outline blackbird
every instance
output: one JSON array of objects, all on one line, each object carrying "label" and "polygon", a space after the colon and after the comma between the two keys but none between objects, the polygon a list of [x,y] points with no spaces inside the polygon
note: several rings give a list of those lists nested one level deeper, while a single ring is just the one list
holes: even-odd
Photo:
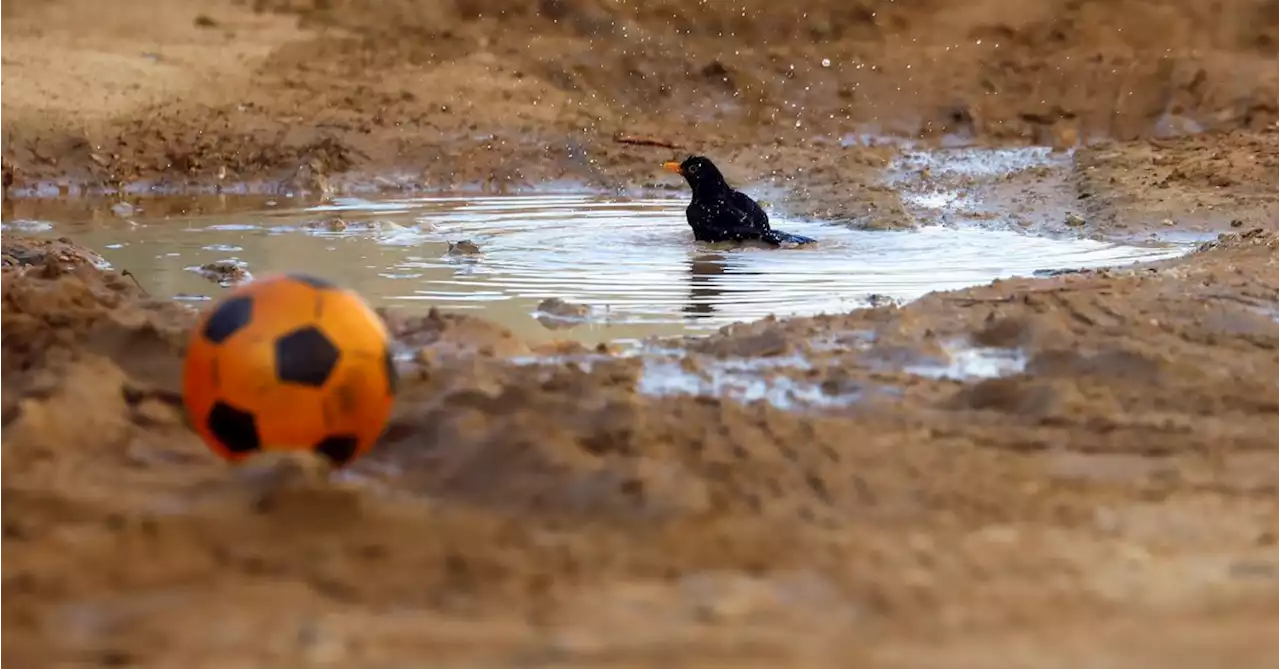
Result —
[{"label": "blackbird", "polygon": [[692,201],[686,210],[686,217],[696,240],[705,242],[760,241],[776,246],[787,244],[797,245],[815,243],[815,239],[771,229],[767,213],[748,196],[731,188],[715,165],[706,157],[693,155],[680,162],[670,161],[663,164],[663,168],[681,175],[687,180],[692,190]]}]

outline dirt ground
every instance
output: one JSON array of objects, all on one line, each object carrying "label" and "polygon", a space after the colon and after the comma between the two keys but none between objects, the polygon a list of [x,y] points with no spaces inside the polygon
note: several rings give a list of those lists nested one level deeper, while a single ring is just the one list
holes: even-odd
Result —
[{"label": "dirt ground", "polygon": [[[825,667],[1274,666],[1277,660],[1277,3],[1131,0],[692,2],[438,0],[175,0],[12,0],[3,7],[3,160],[6,220],[32,196],[166,192],[298,192],[320,197],[349,190],[594,188],[619,193],[675,187],[656,164],[691,151],[710,153],[738,183],[769,194],[775,210],[874,228],[911,225],[904,189],[961,188],[1025,205],[1029,231],[1127,239],[1157,233],[1223,233],[1189,257],[1145,266],[1007,281],[851,314],[739,324],[707,339],[668,342],[686,372],[710,377],[750,358],[769,384],[816,387],[829,401],[791,410],[724,397],[659,396],[642,390],[658,359],[562,346],[534,349],[487,322],[453,315],[385,313],[393,332],[416,353],[383,444],[349,470],[332,476],[307,458],[264,458],[236,470],[215,459],[185,425],[178,394],[181,351],[194,314],[178,304],[150,300],[73,244],[3,235],[3,349],[3,660],[22,667]],[[1048,146],[1071,156],[1063,176],[1026,170],[994,182],[916,164],[896,186],[883,176],[905,148],[874,135],[931,145]],[[1024,369],[996,379],[937,379],[911,370],[946,362],[967,345],[1020,355]]]}]

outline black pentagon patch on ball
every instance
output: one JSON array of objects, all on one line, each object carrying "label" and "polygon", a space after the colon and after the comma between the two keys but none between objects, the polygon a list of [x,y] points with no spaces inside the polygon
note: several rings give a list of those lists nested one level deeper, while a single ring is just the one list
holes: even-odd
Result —
[{"label": "black pentagon patch on ball", "polygon": [[358,443],[357,437],[346,435],[336,435],[325,438],[314,447],[315,452],[326,457],[337,465],[342,465],[350,461],[355,454]]},{"label": "black pentagon patch on ball", "polygon": [[207,417],[207,427],[224,447],[235,454],[245,454],[260,450],[261,443],[254,416],[220,401],[213,406]]},{"label": "black pentagon patch on ball", "polygon": [[202,333],[205,338],[215,344],[221,344],[235,333],[249,324],[252,319],[253,301],[251,296],[231,297],[218,306],[205,323]]},{"label": "black pentagon patch on ball", "polygon": [[289,275],[290,278],[299,282],[320,290],[329,289],[335,287],[335,284],[325,279],[305,274],[299,274],[295,273]]},{"label": "black pentagon patch on ball", "polygon": [[323,386],[339,361],[340,351],[321,330],[314,326],[305,326],[280,337],[275,341],[275,357],[277,378],[284,382],[316,387]]},{"label": "black pentagon patch on ball", "polygon": [[389,395],[395,395],[398,389],[398,375],[390,348],[389,346],[384,353],[383,359],[385,372],[387,380],[387,387]]}]

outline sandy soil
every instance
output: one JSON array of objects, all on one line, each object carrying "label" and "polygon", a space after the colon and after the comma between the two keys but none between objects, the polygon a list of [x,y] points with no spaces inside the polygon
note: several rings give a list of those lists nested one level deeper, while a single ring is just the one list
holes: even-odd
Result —
[{"label": "sandy soil", "polygon": [[[527,345],[484,321],[438,314],[384,314],[401,341],[418,351],[384,444],[348,472],[332,477],[307,458],[266,458],[235,471],[211,456],[185,424],[176,390],[189,310],[150,300],[73,244],[4,236],[3,319],[3,660],[18,666],[258,667],[262,666],[749,667],[1273,666],[1277,659],[1277,11],[1276,2],[1023,1],[688,2],[316,0],[12,1],[3,7],[3,158],[6,216],[28,196],[107,189],[134,198],[149,190],[299,191],[321,196],[349,189],[533,188],[550,183],[621,191],[675,187],[655,165],[690,150],[711,153],[739,183],[768,194],[775,209],[879,228],[910,224],[909,190],[960,186],[1009,210],[1033,232],[1123,237],[1162,232],[1226,233],[1188,258],[1140,267],[1010,281],[845,315],[736,325],[709,339],[669,342],[686,374],[713,376],[750,357],[770,384],[817,387],[828,402],[792,410],[725,397],[665,397],[639,392],[661,359]],[[900,144],[851,142],[864,133],[984,145],[1041,144],[1074,151],[1062,170],[1026,170],[996,181],[912,164]],[[1001,378],[961,381],[912,373],[975,345],[1023,356],[1026,369]],[[679,149],[619,143],[619,134],[679,145]],[[513,364],[529,352],[547,356],[542,364]]]}]

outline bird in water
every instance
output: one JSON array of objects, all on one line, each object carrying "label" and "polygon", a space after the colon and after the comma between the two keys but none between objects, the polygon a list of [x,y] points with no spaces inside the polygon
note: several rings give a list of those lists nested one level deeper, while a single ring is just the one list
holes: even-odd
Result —
[{"label": "bird in water", "polygon": [[692,200],[686,211],[686,217],[696,240],[705,242],[760,241],[774,246],[807,244],[817,242],[811,238],[772,229],[766,212],[747,195],[731,188],[711,160],[703,156],[691,155],[682,162],[670,161],[663,164],[664,169],[682,175],[692,188]]}]

